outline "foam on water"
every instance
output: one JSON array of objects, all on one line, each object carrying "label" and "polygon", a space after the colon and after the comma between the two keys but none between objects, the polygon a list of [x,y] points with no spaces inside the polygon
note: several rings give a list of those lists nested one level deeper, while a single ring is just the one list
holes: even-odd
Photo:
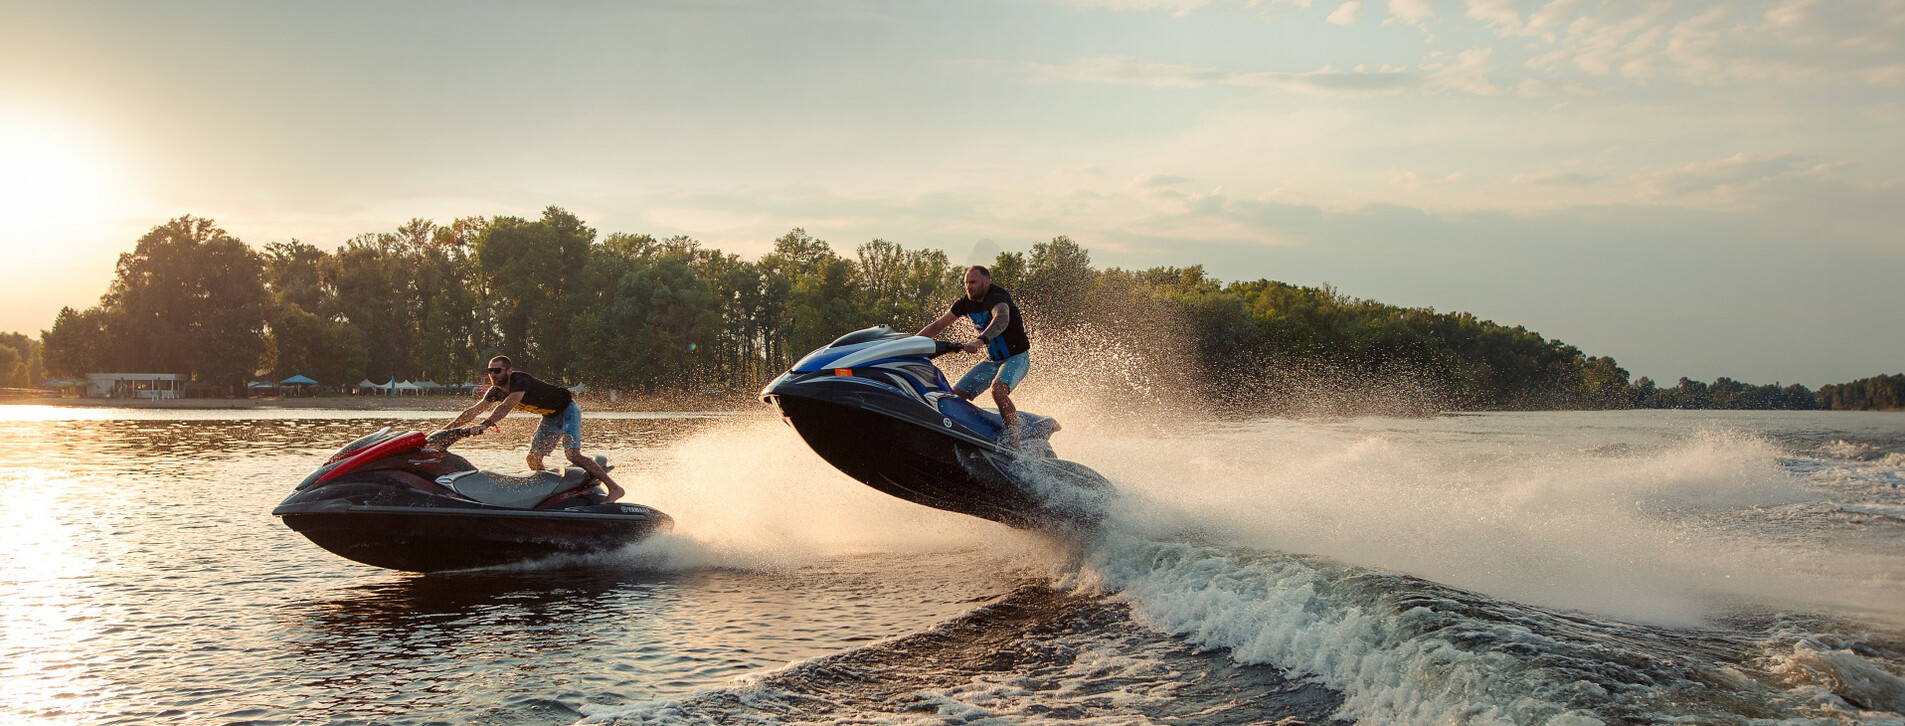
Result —
[{"label": "foam on water", "polygon": [[618,554],[670,570],[706,567],[783,568],[809,564],[831,556],[869,552],[914,553],[976,547],[1028,547],[1026,536],[997,524],[915,505],[883,494],[847,477],[818,457],[793,431],[766,415],[723,420],[666,449],[635,454],[644,462],[640,471],[617,479],[629,492],[627,499],[656,507],[676,519],[675,531]]},{"label": "foam on water", "polygon": [[[696,525],[646,545],[647,555],[689,566],[799,562],[854,551],[913,552],[955,547],[1017,547],[1060,588],[1129,605],[1138,622],[1236,662],[1273,668],[1341,694],[1334,717],[1362,723],[1899,723],[1905,690],[1897,644],[1876,645],[1853,617],[1886,629],[1905,609],[1905,573],[1895,528],[1846,530],[1830,513],[1897,506],[1897,463],[1867,445],[1824,445],[1812,459],[1754,430],[1711,423],[1618,419],[1596,432],[1594,414],[1273,422],[1126,426],[1123,421],[1071,419],[1059,455],[1089,463],[1117,484],[1103,531],[1094,540],[1049,541],[888,498],[833,471],[791,433],[768,421],[741,420],[678,446],[637,484],[656,488],[637,497]],[[804,722],[901,723],[987,720],[1044,721],[1049,707],[1096,715],[1056,720],[1124,722],[1167,701],[1184,676],[1164,667],[1169,647],[1123,643],[1109,626],[1062,639],[1063,664],[917,685],[901,714],[871,708],[818,718],[801,708],[835,685],[811,682],[860,672],[893,653],[876,648],[803,662],[713,693],[593,712],[590,719],[628,723],[695,721],[727,705]]]},{"label": "foam on water", "polygon": [[1226,649],[1240,662],[1269,664],[1318,677],[1347,696],[1339,717],[1372,723],[1599,723],[1585,712],[1565,707],[1568,695],[1552,692],[1567,685],[1520,677],[1509,655],[1457,648],[1450,641],[1417,633],[1393,609],[1378,601],[1358,601],[1355,589],[1343,587],[1315,565],[1284,557],[1241,558],[1227,551],[1183,543],[1161,543],[1116,536],[1094,553],[1092,563],[1104,586],[1125,593],[1149,621],[1200,646]]},{"label": "foam on water", "polygon": [[1758,517],[1819,501],[1821,493],[1782,464],[1783,451],[1759,436],[1721,428],[1703,428],[1669,439],[1610,447],[1555,431],[1554,442],[1514,430],[1468,430],[1459,422],[1364,421],[1323,423],[1288,421],[1191,428],[1172,436],[1134,441],[1109,431],[1069,443],[1066,452],[1099,468],[1127,495],[1116,521],[1148,536],[1326,556],[1343,562],[1404,573],[1508,599],[1663,624],[1696,625],[1744,600],[1796,607],[1848,607],[1870,612],[1875,601],[1892,621],[1905,622],[1905,587],[1898,582],[1901,562],[1841,557],[1783,521],[1779,533],[1755,525]]},{"label": "foam on water", "polygon": [[1898,723],[1905,706],[1904,662],[1858,637],[1824,635],[1822,622],[1795,623],[1765,638],[1750,632],[1664,628],[1594,619],[1506,602],[1408,577],[1341,565],[1321,559],[1156,540],[1127,533],[1109,533],[1091,549],[1079,586],[1111,593],[1132,603],[1140,620],[1201,647],[1222,649],[1237,662],[1285,668],[1344,694],[1337,718],[1372,724],[1594,724],[1623,721],[1713,723]]},{"label": "foam on water", "polygon": [[1029,583],[984,606],[923,631],[749,675],[730,687],[705,690],[684,698],[658,700],[630,706],[592,709],[590,720],[620,724],[761,723],[921,724],[926,723],[1269,723],[1292,715],[1298,723],[1324,723],[1339,699],[1318,684],[1288,680],[1275,669],[1235,666],[1131,620],[1128,606],[1107,598]]}]

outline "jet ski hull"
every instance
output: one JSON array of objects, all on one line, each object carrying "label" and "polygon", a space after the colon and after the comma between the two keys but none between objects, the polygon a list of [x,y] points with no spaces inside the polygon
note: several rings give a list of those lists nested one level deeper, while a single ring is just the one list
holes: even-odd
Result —
[{"label": "jet ski hull", "polygon": [[[546,472],[515,476],[480,471],[463,458],[444,449],[464,432],[396,433],[387,428],[349,443],[306,479],[271,513],[318,546],[347,559],[387,569],[426,572],[492,567],[565,555],[582,555],[613,550],[673,527],[671,517],[641,504],[605,502],[607,495],[583,469],[571,467],[562,474]],[[438,445],[424,448],[433,436]]]},{"label": "jet ski hull", "polygon": [[400,506],[355,503],[341,498],[282,505],[273,511],[285,524],[325,550],[360,563],[399,571],[430,572],[490,567],[567,555],[581,555],[610,551],[672,527],[672,520],[664,514],[641,505],[603,504],[579,510],[524,510],[482,507]]},{"label": "jet ski hull", "polygon": [[1018,528],[1033,529],[1088,523],[1096,518],[1097,500],[1109,486],[1100,476],[1083,466],[1064,460],[1018,456],[1009,449],[955,429],[949,420],[916,403],[896,406],[880,400],[879,392],[840,384],[808,383],[795,390],[769,389],[767,397],[809,446],[826,461],[849,476],[887,494],[922,505],[999,522]]}]

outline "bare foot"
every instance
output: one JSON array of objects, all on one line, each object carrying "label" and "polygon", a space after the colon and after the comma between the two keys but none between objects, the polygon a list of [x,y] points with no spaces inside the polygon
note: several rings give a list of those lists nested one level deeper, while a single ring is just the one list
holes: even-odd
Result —
[{"label": "bare foot", "polygon": [[608,496],[604,503],[610,503],[619,500],[626,492],[623,488],[613,483],[604,482],[608,492]]}]

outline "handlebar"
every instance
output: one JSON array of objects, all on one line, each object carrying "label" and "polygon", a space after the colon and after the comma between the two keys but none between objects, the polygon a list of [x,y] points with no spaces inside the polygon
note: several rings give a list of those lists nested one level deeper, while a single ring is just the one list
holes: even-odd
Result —
[{"label": "handlebar", "polygon": [[444,429],[432,432],[426,436],[426,446],[438,450],[446,450],[452,445],[465,438],[478,434],[480,430],[472,431],[473,426],[460,428]]},{"label": "handlebar", "polygon": [[950,353],[959,352],[963,349],[963,345],[948,341],[935,339],[935,352],[928,357],[933,358]]}]

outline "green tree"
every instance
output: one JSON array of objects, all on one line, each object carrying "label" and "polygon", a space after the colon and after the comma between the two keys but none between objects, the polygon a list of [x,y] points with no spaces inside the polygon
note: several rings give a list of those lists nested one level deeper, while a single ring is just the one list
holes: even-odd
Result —
[{"label": "green tree", "polygon": [[696,274],[709,283],[717,308],[722,311],[721,320],[713,345],[715,351],[713,373],[719,380],[752,389],[777,372],[768,364],[764,334],[764,280],[759,266],[734,255],[699,249],[691,260]]},{"label": "green tree", "polygon": [[[994,282],[1015,291],[1021,289],[1027,270],[1026,254],[1015,252],[1001,252],[988,268]],[[963,280],[964,267],[958,271]]]},{"label": "green tree", "polygon": [[126,362],[144,371],[192,374],[199,381],[222,385],[228,392],[239,393],[266,351],[266,294],[259,255],[210,221],[185,215],[154,228],[140,239],[132,252],[120,255],[117,277],[101,303],[115,314],[106,317],[108,336],[124,346]]},{"label": "green tree", "polygon": [[0,341],[0,388],[20,388],[35,385],[32,381],[26,367],[26,358],[17,348]]},{"label": "green tree", "polygon": [[[802,278],[815,277],[838,256],[825,241],[812,237],[802,228],[795,228],[775,241],[774,249],[759,260],[757,267],[761,277],[761,288],[756,312],[765,361],[770,369],[784,368],[790,361],[788,336],[792,333],[792,304],[795,288]],[[797,352],[804,353],[806,348],[796,348]]]},{"label": "green tree", "polygon": [[585,380],[650,390],[699,384],[711,353],[706,347],[722,315],[710,284],[694,272],[691,251],[644,246],[637,248],[615,243],[597,257],[608,257],[594,268],[616,274],[576,324],[578,339],[574,347],[585,353],[574,368]]},{"label": "green tree", "polygon": [[850,261],[837,256],[828,256],[818,261],[818,267],[813,273],[800,276],[789,296],[789,313],[791,322],[788,332],[789,351],[797,353],[819,348],[845,332],[871,325],[872,315],[854,304],[855,290],[855,265]]},{"label": "green tree", "polygon": [[1028,320],[1058,327],[1069,327],[1084,321],[1087,315],[1086,304],[1096,277],[1088,251],[1068,237],[1060,236],[1048,242],[1035,244],[1028,258],[1019,287],[1007,287],[1022,301],[1019,306]]},{"label": "green tree", "polygon": [[1905,374],[1890,374],[1855,380],[1847,383],[1823,385],[1816,395],[1816,403],[1819,408],[1834,410],[1897,410],[1905,407]]},{"label": "green tree", "polygon": [[340,320],[356,328],[364,340],[368,354],[366,362],[367,369],[359,373],[379,382],[389,378],[411,378],[417,375],[416,353],[419,311],[413,286],[415,263],[405,252],[400,241],[391,235],[364,234],[349,240],[330,258],[325,278],[336,294],[323,308],[324,317]]},{"label": "green tree", "polygon": [[[47,378],[44,368],[41,341],[19,333],[0,333],[0,347],[12,351],[12,361],[10,365],[4,360],[0,360],[0,387],[37,387]],[[5,352],[0,352],[0,358],[8,357]]]},{"label": "green tree", "polygon": [[585,289],[583,277],[596,231],[568,212],[551,205],[535,223],[511,216],[494,219],[475,239],[475,255],[488,292],[492,295],[500,349],[519,361],[519,367],[533,368],[553,380],[563,380],[574,357],[571,322],[577,318]]},{"label": "green tree", "polygon": [[96,306],[83,311],[64,306],[57,316],[51,329],[41,332],[46,369],[54,375],[65,377],[78,377],[90,372],[124,371],[127,367],[123,362],[123,347],[115,337],[124,327],[117,320],[117,312],[104,306]]},{"label": "green tree", "polygon": [[914,329],[935,317],[962,291],[960,281],[964,270],[952,266],[944,252],[936,249],[907,250],[902,246],[885,240],[875,239],[857,248],[856,283],[854,305],[860,312],[858,318],[875,324],[888,323],[899,329]]},{"label": "green tree", "polygon": [[294,304],[304,311],[316,313],[324,309],[324,304],[334,296],[334,291],[329,289],[324,279],[324,267],[329,255],[319,248],[293,240],[289,242],[273,242],[266,245],[263,252],[264,280],[267,288],[277,300]]}]

